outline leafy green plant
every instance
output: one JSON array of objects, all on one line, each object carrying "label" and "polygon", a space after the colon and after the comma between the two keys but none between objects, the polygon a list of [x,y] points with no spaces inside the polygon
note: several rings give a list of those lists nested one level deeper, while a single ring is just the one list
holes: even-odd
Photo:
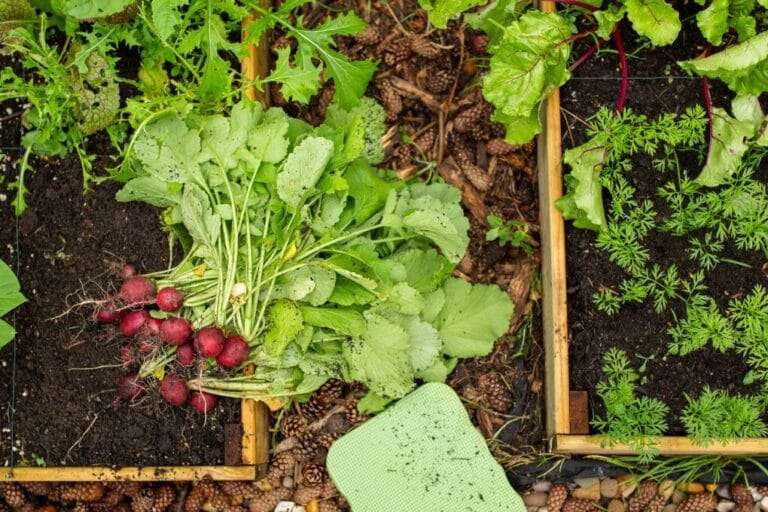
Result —
[{"label": "leafy green plant", "polygon": [[[185,294],[183,314],[197,328],[210,325],[241,335],[251,346],[249,362],[255,364],[255,373],[222,378],[214,372],[202,375],[188,385],[216,394],[237,397],[286,397],[309,393],[331,377],[364,382],[375,396],[365,403],[380,404],[409,392],[416,379],[444,380],[458,358],[488,354],[497,338],[506,332],[512,311],[512,301],[497,286],[473,285],[448,276],[467,248],[469,224],[462,211],[459,191],[444,183],[404,183],[380,174],[366,158],[366,143],[383,137],[383,122],[355,119],[354,112],[334,112],[328,124],[314,128],[275,109],[264,110],[251,102],[236,103],[230,115],[188,116],[169,114],[149,123],[138,137],[129,156],[134,176],[116,196],[122,201],[143,201],[166,209],[164,219],[189,245],[184,261],[172,269],[151,274],[159,288],[173,287]],[[173,349],[146,364],[141,375],[150,375],[167,360]],[[357,115],[379,117],[381,111],[371,108]]]},{"label": "leafy green plant", "polygon": [[722,390],[713,390],[706,386],[695,400],[686,395],[688,403],[682,413],[682,420],[688,435],[697,445],[707,446],[713,441],[727,442],[745,438],[764,437],[768,432],[768,428],[761,418],[762,410],[760,402],[756,397],[737,395],[730,395]]},{"label": "leafy green plant", "polygon": [[257,41],[268,29],[278,26],[285,30],[287,35],[296,41],[297,48],[292,60],[290,48],[281,48],[277,50],[278,56],[275,69],[263,82],[276,82],[281,84],[283,94],[287,99],[306,104],[319,89],[323,81],[321,75],[334,82],[334,99],[341,107],[349,109],[357,105],[377,67],[375,62],[368,60],[352,61],[334,49],[334,36],[347,36],[356,34],[365,28],[366,23],[351,11],[329,19],[315,29],[304,26],[303,21],[299,16],[295,24],[291,22],[292,11],[307,0],[284,3],[276,9],[268,10],[263,9],[254,3],[253,7],[263,15],[250,28],[249,41]]},{"label": "leafy green plant", "polygon": [[83,50],[75,46],[64,53],[49,45],[46,39],[46,19],[44,15],[40,22],[39,33],[33,33],[25,27],[18,27],[11,32],[5,47],[20,56],[25,69],[35,74],[36,79],[26,80],[16,75],[11,68],[5,68],[0,74],[0,100],[15,99],[29,103],[22,119],[26,130],[22,138],[25,152],[15,186],[17,193],[13,203],[18,216],[26,209],[26,190],[24,181],[29,165],[29,155],[63,156],[73,152],[78,155],[82,168],[84,187],[88,188],[93,179],[91,159],[86,153],[84,146],[86,137],[109,126],[116,118],[119,108],[119,92],[112,62],[103,54],[92,50],[83,58]]},{"label": "leafy green plant", "polygon": [[626,443],[636,451],[642,460],[651,460],[657,453],[654,446],[657,437],[663,435],[667,428],[666,417],[669,411],[668,406],[659,400],[643,396],[637,396],[635,388],[640,375],[633,369],[625,352],[612,347],[604,356],[603,363],[604,380],[599,382],[596,389],[605,407],[605,416],[595,416],[591,424],[605,436],[606,442],[610,445],[618,443]]},{"label": "leafy green plant", "polygon": [[[0,317],[5,316],[27,300],[21,292],[20,284],[14,273],[4,261],[0,260]],[[0,350],[14,339],[16,332],[13,326],[7,322],[0,319]]]},{"label": "leafy green plant", "polygon": [[529,232],[530,226],[524,221],[513,220],[505,221],[496,215],[490,214],[487,219],[489,227],[486,233],[486,241],[498,241],[500,246],[512,245],[512,247],[521,248],[525,253],[529,255],[533,253],[532,238]]}]

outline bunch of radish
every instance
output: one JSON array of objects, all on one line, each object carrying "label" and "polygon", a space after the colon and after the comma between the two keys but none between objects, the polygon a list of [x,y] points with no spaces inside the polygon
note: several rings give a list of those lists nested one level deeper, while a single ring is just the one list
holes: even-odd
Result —
[{"label": "bunch of radish", "polygon": [[[94,320],[101,324],[119,324],[119,330],[128,341],[120,350],[120,358],[126,368],[133,366],[143,357],[165,347],[175,347],[175,363],[180,367],[190,367],[196,364],[204,364],[213,359],[224,371],[236,368],[247,360],[250,347],[242,337],[235,335],[226,336],[217,326],[205,326],[195,332],[190,321],[182,317],[168,315],[179,312],[184,303],[184,294],[175,288],[168,287],[157,290],[155,285],[149,278],[137,274],[133,266],[127,264],[120,273],[123,282],[117,295],[100,303],[94,313]],[[202,413],[210,412],[217,404],[217,397],[204,391],[190,390],[182,377],[167,368],[159,386],[161,397],[169,404],[180,407],[188,403],[193,408]],[[118,386],[118,398],[131,401],[143,394],[147,388],[143,380],[136,372],[121,376]],[[151,314],[152,310],[162,312],[163,319],[157,318]]]}]

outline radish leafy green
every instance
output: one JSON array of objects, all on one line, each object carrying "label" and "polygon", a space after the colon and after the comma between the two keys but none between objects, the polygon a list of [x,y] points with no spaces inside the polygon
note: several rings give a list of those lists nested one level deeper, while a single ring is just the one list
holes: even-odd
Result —
[{"label": "radish leafy green", "polygon": [[455,358],[489,354],[495,340],[506,332],[513,307],[506,294],[495,286],[470,284],[448,277],[467,249],[469,224],[463,213],[458,190],[444,183],[404,183],[375,169],[369,161],[368,143],[384,136],[383,110],[371,107],[332,111],[331,124],[313,128],[275,108],[264,110],[258,105],[245,101],[234,106],[229,116],[166,115],[148,124],[139,135],[128,158],[133,175],[117,196],[120,201],[139,200],[167,207],[163,216],[172,231],[190,242],[184,261],[173,269],[154,274],[159,286],[174,286],[187,294],[183,313],[197,327],[213,324],[241,335],[250,343],[254,374],[222,378],[204,374],[190,384],[223,396],[282,397],[310,392],[331,377],[362,382],[381,399],[399,398],[413,388],[416,379],[443,380]]}]

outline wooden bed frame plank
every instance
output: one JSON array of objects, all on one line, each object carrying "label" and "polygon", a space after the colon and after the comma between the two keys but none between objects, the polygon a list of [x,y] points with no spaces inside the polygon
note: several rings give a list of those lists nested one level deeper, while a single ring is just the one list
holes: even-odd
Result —
[{"label": "wooden bed frame plank", "polygon": [[[569,433],[569,390],[566,276],[564,219],[554,203],[562,194],[561,157],[562,153],[561,140],[559,91],[557,90],[544,102],[542,113],[544,128],[538,139],[538,167],[542,268],[542,291],[543,337],[545,348],[546,403],[546,430],[549,439],[556,434]],[[551,12],[555,10],[555,2],[543,1],[540,6],[543,11]]]},{"label": "wooden bed frame plank", "polygon": [[39,481],[57,481],[66,482],[89,481],[191,481],[207,478],[218,481],[237,480],[254,480],[256,476],[256,466],[194,466],[172,467],[129,467],[116,469],[99,467],[26,467],[4,468],[0,471],[0,481],[14,481],[18,482]]},{"label": "wooden bed frame plank", "polygon": [[[661,437],[657,446],[661,455],[669,456],[696,455],[754,456],[768,454],[768,439],[762,438],[743,439],[730,443],[713,443],[705,448],[695,445],[689,438],[682,436],[667,436]],[[618,444],[611,446],[605,445],[603,436],[589,435],[556,435],[555,440],[555,452],[565,454],[587,454],[620,455],[635,454],[634,450],[626,445]]]}]

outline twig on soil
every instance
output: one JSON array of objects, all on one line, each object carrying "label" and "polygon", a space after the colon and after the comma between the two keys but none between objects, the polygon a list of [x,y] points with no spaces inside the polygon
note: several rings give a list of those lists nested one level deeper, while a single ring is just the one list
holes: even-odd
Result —
[{"label": "twig on soil", "polygon": [[395,76],[389,78],[391,85],[404,94],[416,97],[424,103],[429,108],[437,112],[443,111],[443,105],[440,104],[434,96],[420,89],[406,80]]},{"label": "twig on soil", "polygon": [[[332,417],[345,411],[346,407],[343,405],[337,405],[329,411],[326,415],[307,426],[306,430],[309,431],[316,432],[322,429]],[[296,437],[292,437],[282,441],[275,447],[274,452],[279,453],[290,450],[296,447],[298,441]]]},{"label": "twig on soil", "polygon": [[103,365],[91,367],[84,367],[68,368],[69,371],[89,371],[94,370],[114,368],[118,368],[123,366],[123,364],[114,364],[110,365]]},{"label": "twig on soil", "polygon": [[458,166],[451,156],[450,156],[438,165],[438,173],[449,183],[457,187],[461,191],[462,201],[473,216],[482,226],[487,226],[487,222],[488,210],[476,188],[465,179]]},{"label": "twig on soil", "polygon": [[405,28],[393,10],[389,2],[382,2],[382,6],[383,4],[390,15],[396,23],[403,34],[407,36],[411,36],[413,34]]},{"label": "twig on soil", "polygon": [[19,111],[8,115],[1,118],[0,119],[0,123],[2,123],[10,120],[22,115],[25,111]]},{"label": "twig on soil", "polygon": [[64,458],[64,462],[68,459],[70,454],[73,449],[79,445],[90,430],[91,430],[98,418],[100,413],[96,413],[93,419],[88,426],[81,435],[75,442],[67,451]]}]

